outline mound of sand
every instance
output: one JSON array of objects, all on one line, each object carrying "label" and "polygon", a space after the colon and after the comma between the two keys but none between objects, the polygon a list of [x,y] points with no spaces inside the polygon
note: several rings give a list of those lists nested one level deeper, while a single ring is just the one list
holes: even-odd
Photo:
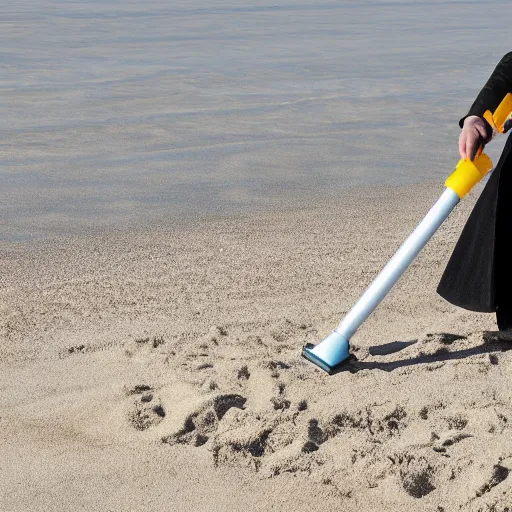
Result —
[{"label": "mound of sand", "polygon": [[147,232],[117,233],[50,242],[3,244],[1,288],[0,406],[1,510],[164,510],[324,510],[507,511],[512,503],[512,385],[512,343],[497,336],[491,315],[473,314],[450,306],[434,294],[437,282],[473,200],[463,203],[353,340],[353,358],[343,371],[329,377],[299,356],[303,343],[317,343],[333,328],[428,208],[440,190],[410,188],[368,191],[366,197],[348,196],[342,205],[237,218],[209,219],[196,226],[157,226]]}]

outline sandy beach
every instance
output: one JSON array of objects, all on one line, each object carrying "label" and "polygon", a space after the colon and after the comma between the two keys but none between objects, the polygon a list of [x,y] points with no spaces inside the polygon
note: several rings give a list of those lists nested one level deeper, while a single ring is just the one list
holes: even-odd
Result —
[{"label": "sandy beach", "polygon": [[470,313],[450,306],[434,293],[437,280],[476,194],[460,205],[400,282],[354,338],[353,352],[357,359],[346,371],[330,377],[300,357],[301,345],[321,340],[334,326],[434,200],[440,187],[369,188],[343,205],[209,220],[195,227],[154,226],[151,232],[122,232],[50,242],[11,243],[2,245],[2,345],[0,354],[2,510],[341,510],[506,510],[512,498],[508,473],[512,467],[510,434],[512,345],[497,338],[492,315]]},{"label": "sandy beach", "polygon": [[[443,191],[443,181],[457,163],[458,122],[507,48],[508,19],[474,1],[417,1],[233,2],[176,2],[23,0],[1,8],[0,29],[0,512],[99,511],[189,511],[503,512],[512,510],[512,384],[512,342],[498,338],[493,315],[473,313],[451,306],[434,293],[439,279],[482,184],[464,199],[352,341],[352,359],[343,371],[330,377],[301,357],[302,345],[321,341],[337,324]],[[496,163],[504,141],[495,140],[487,151]]]}]

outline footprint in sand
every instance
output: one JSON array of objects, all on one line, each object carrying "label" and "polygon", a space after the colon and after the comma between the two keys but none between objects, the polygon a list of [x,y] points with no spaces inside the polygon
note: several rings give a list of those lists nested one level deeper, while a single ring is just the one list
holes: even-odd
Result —
[{"label": "footprint in sand", "polygon": [[264,458],[269,454],[274,452],[275,448],[270,441],[270,437],[273,431],[276,426],[276,422],[269,422],[251,417],[251,421],[238,422],[236,418],[231,418],[231,425],[228,426],[214,438],[212,446],[213,460],[215,465],[229,465],[246,466],[258,470],[260,467]]},{"label": "footprint in sand", "polygon": [[145,384],[141,384],[134,387],[128,391],[128,395],[137,395],[134,402],[134,407],[128,417],[131,424],[136,430],[143,431],[160,423],[166,415],[164,408],[159,401],[155,398],[151,388]]},{"label": "footprint in sand", "polygon": [[187,444],[198,447],[204,445],[218,428],[219,422],[231,408],[243,409],[247,399],[241,395],[235,394],[226,394],[217,396],[205,402],[195,411],[187,416],[182,427],[178,432],[162,438],[162,442],[170,444]]},{"label": "footprint in sand", "polygon": [[355,412],[343,412],[335,415],[328,421],[321,425],[317,419],[310,419],[308,429],[308,440],[304,445],[302,451],[308,453],[315,451],[324,443],[330,439],[339,435],[347,431],[354,430],[365,433],[373,441],[382,442],[399,434],[406,427],[407,414],[404,408],[400,406],[390,407],[383,407],[375,406],[370,409],[359,410]]}]

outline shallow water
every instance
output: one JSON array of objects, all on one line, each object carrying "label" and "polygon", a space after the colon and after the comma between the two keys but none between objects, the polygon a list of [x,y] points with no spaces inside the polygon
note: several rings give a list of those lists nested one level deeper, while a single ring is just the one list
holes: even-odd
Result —
[{"label": "shallow water", "polygon": [[[170,220],[315,203],[326,197],[342,197],[345,190],[356,186],[434,181],[440,186],[457,161],[458,118],[464,114],[499,59],[507,51],[508,19],[497,11],[507,9],[507,2],[493,2],[494,10],[482,8],[481,1],[268,1],[264,0],[208,2],[204,0],[139,2],[30,0],[0,5],[0,240],[17,240],[98,228],[107,229],[165,216]],[[503,144],[501,140],[488,151],[495,161]]]}]

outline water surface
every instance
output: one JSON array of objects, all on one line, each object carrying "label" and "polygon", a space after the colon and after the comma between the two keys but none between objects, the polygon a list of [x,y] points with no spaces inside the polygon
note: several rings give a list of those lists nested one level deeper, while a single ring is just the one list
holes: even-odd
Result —
[{"label": "water surface", "polygon": [[[465,112],[501,56],[507,52],[508,18],[497,14],[508,10],[508,2],[493,2],[493,9],[483,9],[481,1],[264,1],[122,1],[70,1],[25,0],[0,4],[0,240],[14,240],[124,225],[163,216],[173,219],[311,204],[333,196],[343,200],[344,191],[357,186],[435,181],[441,183],[457,161],[458,120]],[[500,142],[489,152],[496,159]]]}]

